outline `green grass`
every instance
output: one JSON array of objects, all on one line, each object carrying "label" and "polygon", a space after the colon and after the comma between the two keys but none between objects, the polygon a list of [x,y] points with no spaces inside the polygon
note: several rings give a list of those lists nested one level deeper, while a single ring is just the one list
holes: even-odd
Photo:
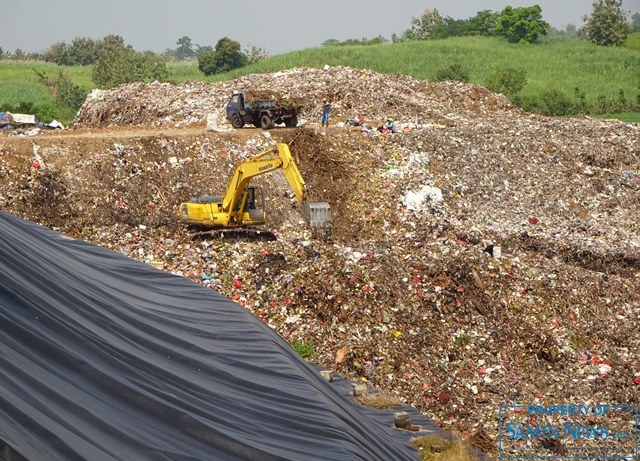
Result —
[{"label": "green grass", "polygon": [[593,116],[595,117],[605,119],[616,119],[627,122],[631,122],[640,123],[640,113],[623,113],[619,114],[604,114]]},{"label": "green grass", "polygon": [[630,34],[629,35],[625,44],[625,47],[631,50],[638,51],[640,51],[640,30]]},{"label": "green grass", "polygon": [[[523,100],[539,98],[546,90],[557,90],[573,101],[576,87],[584,94],[586,103],[593,107],[599,100],[618,101],[621,90],[627,100],[635,102],[640,94],[640,54],[637,50],[640,45],[640,33],[630,34],[626,47],[599,47],[585,40],[548,39],[543,43],[532,45],[510,44],[498,38],[474,37],[460,37],[438,40],[363,46],[340,46],[324,48],[311,48],[273,56],[263,61],[228,73],[206,77],[198,70],[197,61],[168,64],[169,80],[180,82],[187,80],[212,82],[232,79],[248,74],[270,72],[299,67],[347,66],[390,74],[404,74],[419,79],[434,80],[437,72],[454,64],[460,64],[472,83],[484,84],[488,76],[500,70],[511,68],[526,70],[527,84],[519,95]],[[38,81],[33,68],[52,76],[61,70],[67,73],[76,84],[89,91],[93,86],[90,67],[77,67],[63,68],[42,63],[14,63],[10,61],[0,61],[0,104],[15,104],[23,100],[35,102],[52,101],[52,97]]]},{"label": "green grass", "polygon": [[310,342],[295,340],[291,345],[294,350],[301,356],[304,358],[312,358],[315,354],[315,348],[314,343]]},{"label": "green grass", "polygon": [[187,80],[196,81],[202,81],[206,80],[205,76],[198,69],[198,63],[196,59],[192,61],[184,62],[172,62],[166,65],[169,73],[169,80],[177,82],[182,82]]},{"label": "green grass", "polygon": [[32,82],[24,81],[14,81],[0,80],[0,104],[5,103],[13,105],[20,102],[37,103],[44,101],[53,102],[53,96],[47,92],[47,88],[43,85],[37,85]]},{"label": "green grass", "polygon": [[79,66],[63,67],[41,62],[21,61],[17,62],[4,60],[0,62],[0,112],[9,110],[32,113],[39,116],[43,122],[49,122],[55,118],[67,125],[75,115],[69,108],[56,108],[54,94],[39,80],[38,73],[44,74],[48,79],[55,79],[61,71],[68,75],[75,84],[79,86],[88,93],[93,89],[94,85],[91,79],[91,66]]}]

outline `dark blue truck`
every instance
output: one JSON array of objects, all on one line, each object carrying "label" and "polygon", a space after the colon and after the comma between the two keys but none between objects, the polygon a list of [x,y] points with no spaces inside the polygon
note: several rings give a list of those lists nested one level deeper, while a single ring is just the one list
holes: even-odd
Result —
[{"label": "dark blue truck", "polygon": [[303,102],[301,98],[284,98],[274,92],[268,91],[258,91],[248,92],[234,92],[226,106],[226,117],[234,128],[241,128],[246,124],[252,124],[265,130],[273,128],[274,125],[284,123],[287,128],[296,127],[298,123],[298,114],[302,107]]}]

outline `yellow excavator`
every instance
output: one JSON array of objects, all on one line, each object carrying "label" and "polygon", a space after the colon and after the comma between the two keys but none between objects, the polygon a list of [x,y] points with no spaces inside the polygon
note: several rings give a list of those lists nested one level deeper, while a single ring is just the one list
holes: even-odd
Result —
[{"label": "yellow excavator", "polygon": [[287,144],[280,143],[237,165],[224,196],[216,195],[191,198],[188,203],[182,203],[178,209],[181,222],[202,228],[219,229],[230,229],[262,225],[266,223],[264,192],[261,187],[251,184],[251,180],[255,177],[281,169],[303,210],[303,214],[311,227],[321,227],[331,220],[331,211],[328,203],[308,201],[306,185],[295,163]]}]

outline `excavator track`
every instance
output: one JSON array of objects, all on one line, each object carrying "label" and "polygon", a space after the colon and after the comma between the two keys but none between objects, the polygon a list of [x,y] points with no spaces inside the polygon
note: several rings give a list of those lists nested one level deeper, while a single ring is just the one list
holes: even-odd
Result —
[{"label": "excavator track", "polygon": [[242,228],[232,228],[230,229],[220,229],[192,232],[192,237],[197,240],[203,240],[207,239],[222,240],[245,241],[273,241],[277,240],[277,236],[273,232],[260,229]]}]

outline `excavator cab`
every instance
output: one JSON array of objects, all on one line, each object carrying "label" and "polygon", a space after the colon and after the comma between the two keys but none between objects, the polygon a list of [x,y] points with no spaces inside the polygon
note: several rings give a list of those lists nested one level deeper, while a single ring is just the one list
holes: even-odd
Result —
[{"label": "excavator cab", "polygon": [[259,186],[249,185],[239,199],[236,205],[236,211],[243,210],[241,223],[252,225],[260,225],[266,223],[265,201],[263,189]]}]

